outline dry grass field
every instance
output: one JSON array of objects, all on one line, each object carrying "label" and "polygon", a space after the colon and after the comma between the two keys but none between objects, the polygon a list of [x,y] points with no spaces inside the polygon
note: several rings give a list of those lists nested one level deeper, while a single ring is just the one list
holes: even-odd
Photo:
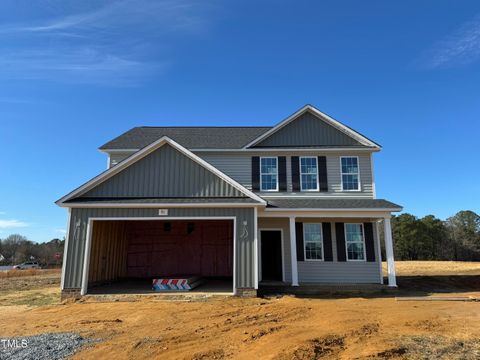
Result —
[{"label": "dry grass field", "polygon": [[480,302],[440,301],[398,301],[395,296],[428,295],[439,293],[444,296],[480,297],[480,263],[438,262],[397,262],[400,290],[395,294],[384,293],[337,297],[299,298],[291,296],[248,299],[236,298],[182,299],[173,300],[162,297],[149,297],[135,301],[83,301],[59,303],[59,272],[17,277],[0,277],[0,338],[56,332],[75,332],[96,341],[84,347],[73,356],[77,359],[101,359],[105,358],[128,359],[221,359],[225,358],[246,359],[438,359],[480,359]]}]

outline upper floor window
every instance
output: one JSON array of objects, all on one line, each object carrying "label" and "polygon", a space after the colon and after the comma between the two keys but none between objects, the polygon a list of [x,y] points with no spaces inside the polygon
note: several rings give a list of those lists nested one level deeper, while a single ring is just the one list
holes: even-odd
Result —
[{"label": "upper floor window", "polygon": [[358,165],[359,161],[358,157],[341,157],[341,166],[342,188],[343,191],[360,191],[359,163]]},{"label": "upper floor window", "polygon": [[318,172],[318,168],[317,157],[300,157],[300,169],[301,187],[301,191],[319,191]]},{"label": "upper floor window", "polygon": [[304,223],[303,225],[304,247],[306,260],[323,260],[323,244],[322,223]]},{"label": "upper floor window", "polygon": [[277,157],[260,157],[260,184],[261,182],[260,191],[278,191],[278,161]]},{"label": "upper floor window", "polygon": [[347,260],[352,261],[365,261],[365,241],[364,237],[363,224],[359,223],[354,223],[348,224],[348,222],[345,226],[345,235],[347,254]]}]

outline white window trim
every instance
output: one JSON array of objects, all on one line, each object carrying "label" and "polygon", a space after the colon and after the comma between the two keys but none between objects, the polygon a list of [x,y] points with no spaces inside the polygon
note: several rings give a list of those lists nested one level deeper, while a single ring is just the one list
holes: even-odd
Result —
[{"label": "white window trim", "polygon": [[[324,246],[323,227],[323,223],[305,222],[302,224],[303,240],[304,261],[319,262],[323,262],[324,260]],[[311,224],[320,225],[321,248],[322,249],[321,253],[322,257],[321,259],[307,259],[306,252],[305,228],[306,224]]]},{"label": "white window trim", "polygon": [[[363,223],[344,223],[345,244],[346,261],[349,262],[366,262],[366,255],[365,234],[364,227]],[[364,259],[349,259],[348,254],[347,230],[347,229],[347,225],[360,225],[362,229],[363,252]]]},{"label": "white window trim", "polygon": [[[319,190],[319,180],[318,161],[318,157],[312,156],[302,156],[300,157],[299,158],[299,164],[300,188],[301,192],[318,192]],[[316,188],[314,189],[303,189],[302,178],[301,163],[302,159],[308,159],[306,158],[311,158],[315,159],[316,165],[316,180],[317,178],[316,184]]]},{"label": "white window trim", "polygon": [[[340,178],[342,191],[347,192],[361,192],[361,184],[360,167],[360,163],[359,156],[342,156],[339,158],[340,164]],[[352,173],[343,173],[342,168],[342,159],[344,158],[356,158],[357,160],[358,174],[357,172],[358,178],[358,189],[344,189],[343,179],[343,175],[356,175]]]},{"label": "white window trim", "polygon": [[[263,192],[278,192],[279,190],[279,168],[278,157],[273,156],[269,156],[267,157],[260,157],[259,165],[260,167],[259,171],[260,177],[260,191]],[[276,188],[274,189],[263,189],[262,174],[262,159],[276,159],[276,165],[277,163],[276,170],[276,180],[277,178],[276,184]],[[267,175],[273,175],[271,174],[264,174]]]}]

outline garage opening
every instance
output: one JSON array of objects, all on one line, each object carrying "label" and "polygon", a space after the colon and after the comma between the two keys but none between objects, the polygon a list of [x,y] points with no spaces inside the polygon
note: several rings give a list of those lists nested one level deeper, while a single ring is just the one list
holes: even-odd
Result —
[{"label": "garage opening", "polygon": [[233,267],[234,227],[233,220],[168,220],[96,220],[92,222],[89,268],[88,273],[88,294],[109,294],[178,293],[182,290],[156,292],[152,288],[152,279],[189,278],[194,280],[196,287],[188,292],[233,293]]}]

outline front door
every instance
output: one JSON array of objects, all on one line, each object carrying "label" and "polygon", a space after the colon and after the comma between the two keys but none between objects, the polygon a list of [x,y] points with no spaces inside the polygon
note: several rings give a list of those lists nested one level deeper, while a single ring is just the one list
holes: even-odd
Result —
[{"label": "front door", "polygon": [[282,281],[282,248],[281,243],[282,239],[280,230],[261,230],[261,258],[262,280],[277,281]]}]

